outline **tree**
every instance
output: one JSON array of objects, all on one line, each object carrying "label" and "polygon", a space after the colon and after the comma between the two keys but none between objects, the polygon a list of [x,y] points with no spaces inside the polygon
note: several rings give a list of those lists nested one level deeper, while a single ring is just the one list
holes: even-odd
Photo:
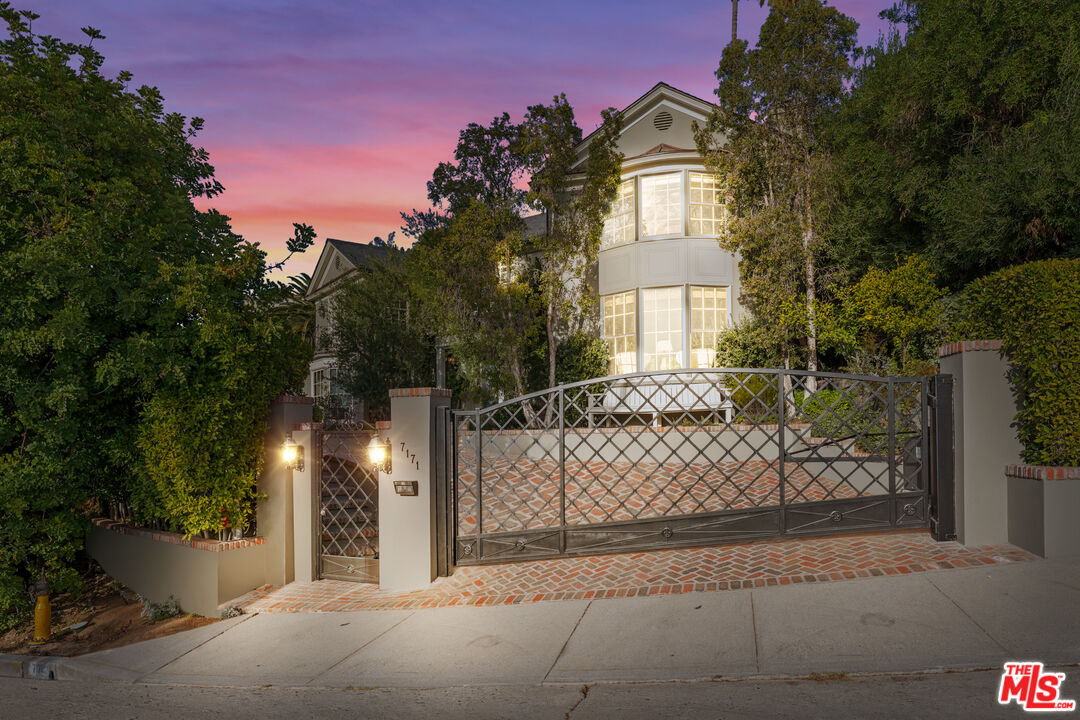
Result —
[{"label": "tree", "polygon": [[[144,502],[141,512],[172,511],[168,521],[190,531],[221,528],[221,508],[249,495],[267,402],[301,375],[307,354],[298,337],[264,312],[270,297],[280,297],[265,279],[265,253],[231,232],[225,215],[196,209],[191,199],[220,193],[206,151],[190,144],[203,121],[165,112],[162,95],[152,87],[127,88],[131,75],[123,71],[114,80],[101,74],[103,57],[92,45],[104,35],[92,28],[83,29],[90,41],[82,45],[32,33],[29,24],[37,16],[0,1],[0,16],[9,30],[0,43],[0,341],[0,619],[26,608],[24,584],[46,570],[51,586],[61,591],[77,584],[71,565],[87,529],[87,513],[104,502]],[[198,448],[181,442],[182,428],[201,428]],[[166,477],[174,460],[178,486]],[[174,488],[187,495],[190,505],[170,494]],[[219,449],[228,459],[208,457]]]},{"label": "tree", "polygon": [[910,375],[933,374],[936,370],[936,349],[945,340],[942,301],[946,291],[934,285],[934,273],[929,261],[924,257],[912,255],[888,270],[871,268],[853,285],[841,288],[837,291],[836,340],[849,359],[849,371],[861,374],[889,374]]},{"label": "tree", "polygon": [[385,419],[389,409],[389,389],[432,385],[434,378],[434,343],[429,333],[425,331],[418,312],[419,301],[407,267],[411,252],[392,247],[385,259],[374,259],[355,273],[335,295],[331,308],[331,346],[338,362],[339,374],[338,380],[347,394],[363,400],[369,416],[375,419]]},{"label": "tree", "polygon": [[535,288],[530,284],[531,270],[521,259],[525,239],[523,222],[513,209],[493,207],[477,200],[453,216],[444,227],[426,232],[414,246],[409,264],[410,274],[419,300],[418,309],[426,326],[448,344],[467,396],[477,400],[487,400],[508,392],[519,395],[527,392],[526,356],[536,334],[541,331]]},{"label": "tree", "polygon": [[958,3],[944,0],[903,1],[884,15],[895,24],[890,33],[867,52],[850,96],[834,123],[834,144],[841,149],[834,176],[839,198],[833,233],[839,257],[855,277],[872,265],[887,265],[895,257],[917,252],[927,255],[940,282],[957,288],[974,278],[1019,261],[1080,254],[1080,131],[1080,5],[1047,0]]},{"label": "tree", "polygon": [[[401,214],[404,224],[402,231],[408,236],[419,239],[424,232],[442,227],[454,216],[476,202],[501,210],[506,209],[518,214],[524,209],[525,191],[521,185],[526,172],[526,160],[518,150],[519,126],[512,122],[508,113],[503,113],[486,126],[471,122],[460,133],[454,156],[455,162],[440,162],[427,185],[428,197],[434,205],[432,209]],[[497,211],[492,217],[500,217]]]},{"label": "tree", "polygon": [[776,331],[773,338],[787,367],[796,353],[795,337],[801,337],[808,371],[818,369],[818,297],[823,218],[827,204],[827,172],[832,156],[822,133],[827,121],[843,98],[852,72],[857,25],[852,19],[816,0],[773,3],[754,50],[743,41],[734,41],[725,48],[718,71],[717,106],[705,125],[696,128],[696,141],[708,167],[727,180],[735,215],[721,243],[738,254],[744,304]]},{"label": "tree", "polygon": [[544,314],[548,364],[547,387],[555,387],[558,350],[563,338],[582,330],[593,300],[588,288],[586,273],[595,265],[605,218],[617,192],[623,155],[616,149],[622,120],[613,107],[602,112],[603,123],[590,139],[584,168],[579,168],[577,151],[582,134],[574,119],[574,112],[563,94],[555,97],[551,105],[535,105],[528,108],[520,133],[520,152],[527,160],[530,177],[528,201],[546,212],[549,219],[546,233],[530,239],[530,249],[535,251],[539,264],[538,286]]}]

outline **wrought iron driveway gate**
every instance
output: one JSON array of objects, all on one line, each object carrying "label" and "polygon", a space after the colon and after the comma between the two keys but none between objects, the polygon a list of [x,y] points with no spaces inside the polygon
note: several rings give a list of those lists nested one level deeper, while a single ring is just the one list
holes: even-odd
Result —
[{"label": "wrought iron driveway gate", "polygon": [[377,473],[367,460],[365,448],[370,438],[370,432],[321,431],[321,451],[316,455],[320,460],[320,512],[319,577],[375,583],[379,581],[378,508],[378,494]]},{"label": "wrought iron driveway gate", "polygon": [[705,544],[741,540],[936,525],[939,533],[949,533],[948,523],[937,523],[937,484],[951,478],[950,448],[939,454],[932,428],[951,421],[951,378],[888,378],[758,369],[707,369],[632,374],[565,385],[474,411],[455,411],[444,414],[447,524],[444,537],[453,544],[451,563],[468,564]]}]

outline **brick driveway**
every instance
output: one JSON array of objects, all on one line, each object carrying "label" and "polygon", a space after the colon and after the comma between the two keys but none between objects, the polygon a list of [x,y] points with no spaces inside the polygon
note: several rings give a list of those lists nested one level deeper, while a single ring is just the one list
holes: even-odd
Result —
[{"label": "brick driveway", "polygon": [[452,577],[438,579],[427,589],[410,593],[383,592],[375,585],[323,580],[304,585],[295,584],[276,589],[265,588],[253,592],[233,603],[248,612],[319,612],[510,604],[569,599],[593,599],[736,589],[800,583],[821,582],[1034,560],[1031,554],[1008,545],[967,548],[954,542],[935,543],[924,530],[823,538],[789,539],[726,545],[457,568]]},{"label": "brick driveway", "polygon": [[[618,461],[566,462],[566,524],[580,525],[779,505],[779,462],[760,459],[740,460],[659,463]],[[484,462],[484,532],[489,533],[558,527],[560,511],[560,466],[558,460],[498,457]],[[859,466],[871,469],[879,482],[862,482],[863,487],[810,474],[801,463],[785,462],[787,502],[804,502],[859,497],[887,492],[888,463],[883,462]],[[476,482],[474,453],[458,466],[458,525],[460,537],[476,533]]]}]

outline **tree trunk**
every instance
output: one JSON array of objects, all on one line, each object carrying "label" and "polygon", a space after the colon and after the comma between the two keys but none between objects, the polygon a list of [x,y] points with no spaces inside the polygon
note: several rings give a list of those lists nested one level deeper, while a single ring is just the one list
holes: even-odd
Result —
[{"label": "tree trunk", "polygon": [[738,5],[738,0],[732,0],[733,5],[732,16],[732,37],[731,39],[733,43],[737,38],[737,27]]},{"label": "tree trunk", "polygon": [[[813,252],[814,229],[809,187],[804,192],[805,211],[803,233],[803,244],[806,274],[807,344],[807,371],[816,372],[818,368],[817,357],[817,324],[815,304],[816,298],[816,268]],[[809,392],[816,392],[816,377],[808,376],[806,382],[806,387]]]}]

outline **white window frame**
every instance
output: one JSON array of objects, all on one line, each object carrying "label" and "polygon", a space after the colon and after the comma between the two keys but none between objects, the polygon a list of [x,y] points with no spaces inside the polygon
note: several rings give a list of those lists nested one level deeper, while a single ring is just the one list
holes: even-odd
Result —
[{"label": "white window frame", "polygon": [[[715,339],[713,343],[713,352],[707,365],[698,365],[695,358],[694,335],[707,333],[715,335],[717,341],[721,334],[731,328],[731,286],[687,285],[687,306],[689,331],[687,335],[687,347],[688,367],[693,369],[716,367],[715,348]],[[695,309],[694,300],[694,289],[710,291],[723,291],[724,301],[722,307],[718,304],[713,310],[722,310],[721,322],[715,330],[706,330],[695,327],[694,316]],[[703,314],[706,310],[702,305],[701,310]]]},{"label": "white window frame", "polygon": [[[625,291],[602,296],[601,303],[603,338],[608,347],[609,359],[609,373],[615,375],[635,372],[640,365],[639,328],[639,301],[636,290]],[[629,312],[624,312],[617,314],[629,323],[629,332],[618,334],[614,333],[614,319],[612,319],[612,333],[608,333],[608,319],[613,316],[608,313],[608,300],[612,301],[613,306],[616,297],[627,297],[634,305]],[[629,355],[631,366],[626,368],[625,362],[618,361],[619,340],[632,340],[633,350],[623,350],[623,355]]]},{"label": "white window frame", "polygon": [[[644,371],[670,370],[683,369],[686,365],[686,318],[685,285],[641,288],[639,334],[640,358],[640,366]],[[648,352],[648,335],[673,334],[671,329],[648,331],[649,319],[646,297],[649,292],[667,291],[678,300],[678,313],[671,313],[672,307],[659,311],[669,313],[668,318],[677,317],[679,324],[678,333],[678,342],[669,342],[670,349],[663,353],[656,349],[652,352]],[[674,356],[666,363],[659,361],[662,355]],[[649,367],[650,356],[655,359],[655,367]],[[657,339],[657,347],[661,341]]]},{"label": "white window frame", "polygon": [[[645,174],[637,176],[638,181],[637,204],[637,218],[638,238],[646,239],[668,238],[686,236],[686,199],[688,195],[686,191],[686,172],[682,170],[675,170]],[[677,206],[679,210],[680,216],[676,231],[651,234],[647,234],[645,228],[645,183],[652,178],[661,178],[667,176],[676,176],[679,180],[678,184],[680,196],[680,200]]]},{"label": "white window frame", "polygon": [[[711,190],[706,190],[703,185],[701,189],[704,198],[704,192],[715,192],[717,196],[722,196],[722,191],[719,187],[719,179],[710,173],[691,170],[687,172],[687,214],[686,218],[687,234],[693,236],[701,236],[716,237],[721,234],[722,228],[726,225],[728,217],[727,206],[723,201],[717,202],[694,202],[692,198],[694,177],[697,176],[708,179],[716,183],[717,187]],[[698,218],[697,221],[703,223],[713,223],[712,229],[716,232],[708,232],[704,230],[704,224],[700,230],[695,231],[693,227],[695,220],[692,209],[696,206],[706,208],[719,208],[719,218]]]},{"label": "white window frame", "polygon": [[[638,195],[635,177],[620,182],[618,193],[612,204],[612,211],[621,203],[626,207],[618,212],[610,212],[605,221],[601,237],[601,248],[616,247],[634,242],[637,238],[637,199]],[[608,232],[609,223],[620,218],[620,226],[618,232],[623,236],[629,231],[628,236],[612,240]],[[629,188],[629,202],[624,195],[624,188]]]}]

